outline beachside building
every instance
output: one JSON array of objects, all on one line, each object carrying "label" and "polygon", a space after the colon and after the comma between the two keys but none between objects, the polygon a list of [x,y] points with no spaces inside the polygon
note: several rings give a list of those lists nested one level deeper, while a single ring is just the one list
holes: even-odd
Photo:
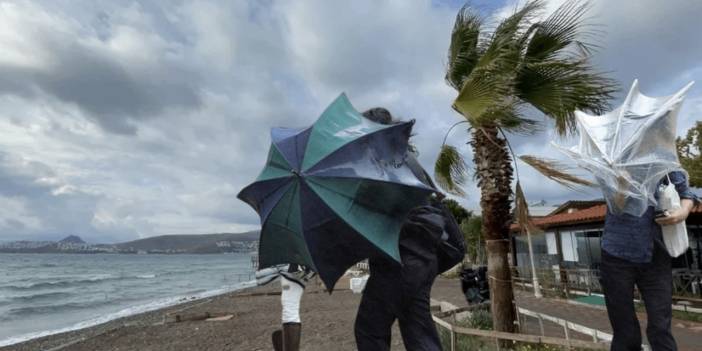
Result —
[{"label": "beachside building", "polygon": [[[596,290],[599,284],[597,280],[599,267],[601,261],[600,246],[607,206],[603,200],[593,201],[568,201],[546,215],[531,216],[532,223],[538,228],[538,232],[531,234],[535,265],[538,271],[553,271],[552,278],[557,281],[564,277],[563,270],[586,273],[579,279]],[[702,206],[697,206],[686,220],[690,247],[686,253],[672,261],[675,275],[691,281],[686,286],[687,290],[700,294],[702,271]],[[512,260],[515,264],[515,273],[523,277],[531,277],[531,271],[527,238],[516,225],[512,225]]]}]

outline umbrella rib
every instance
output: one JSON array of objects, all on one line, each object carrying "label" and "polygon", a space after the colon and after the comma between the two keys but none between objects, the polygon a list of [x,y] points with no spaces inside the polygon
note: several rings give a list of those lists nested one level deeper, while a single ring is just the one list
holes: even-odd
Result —
[{"label": "umbrella rib", "polygon": [[[294,193],[298,191],[299,182],[295,182],[292,189],[291,190],[293,193],[293,196],[290,197],[290,201],[288,205],[288,208],[292,208],[296,195],[295,197]],[[292,216],[292,212],[294,211],[288,211],[286,218],[286,225],[290,223],[290,217]],[[299,201],[299,197],[298,195],[298,199]]]}]

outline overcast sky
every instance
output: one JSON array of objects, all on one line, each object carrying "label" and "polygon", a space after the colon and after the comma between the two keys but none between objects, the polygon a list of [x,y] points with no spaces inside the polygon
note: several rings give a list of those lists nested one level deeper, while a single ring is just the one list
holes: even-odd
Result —
[{"label": "overcast sky", "polygon": [[[384,105],[400,118],[417,120],[414,140],[424,167],[431,169],[446,129],[461,118],[449,106],[457,94],[442,81],[450,33],[460,1],[381,0],[345,1],[314,0],[298,1],[124,1],[90,0],[0,1],[0,240],[41,239],[76,234],[91,242],[111,242],[162,234],[242,231],[257,228],[259,219],[253,210],[235,198],[239,190],[254,179],[262,167],[269,144],[268,129],[274,126],[308,126],[338,94],[345,91],[358,110]],[[595,65],[618,80],[625,91],[636,77],[644,94],[669,95],[691,80],[699,81],[690,91],[679,118],[679,134],[702,117],[702,1],[676,0],[594,1],[590,21],[603,30]],[[553,205],[568,199],[598,197],[597,192],[575,193],[542,178],[521,163],[519,168],[528,201],[545,200]],[[516,153],[560,157],[548,143],[554,137],[547,132],[535,136],[511,138]],[[472,1],[487,18],[499,18],[514,11],[516,1]],[[470,158],[465,131],[455,130],[448,139]],[[466,198],[459,200],[469,209],[478,209],[478,192],[471,186]],[[549,1],[550,10],[562,1]]]}]

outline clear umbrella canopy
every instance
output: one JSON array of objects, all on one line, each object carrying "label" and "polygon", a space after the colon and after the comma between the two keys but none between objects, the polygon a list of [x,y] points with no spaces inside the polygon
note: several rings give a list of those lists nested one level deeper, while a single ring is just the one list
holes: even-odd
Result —
[{"label": "clear umbrella canopy", "polygon": [[640,93],[637,80],[635,80],[623,104],[615,110],[600,116],[593,116],[580,111],[576,111],[577,126],[580,138],[579,143],[571,148],[555,145],[583,168],[592,173],[602,190],[610,210],[615,213],[625,213],[640,217],[650,205],[656,205],[655,193],[658,183],[668,172],[681,169],[675,146],[677,116],[687,90],[692,86],[692,82],[674,94],[666,97],[649,97]]}]

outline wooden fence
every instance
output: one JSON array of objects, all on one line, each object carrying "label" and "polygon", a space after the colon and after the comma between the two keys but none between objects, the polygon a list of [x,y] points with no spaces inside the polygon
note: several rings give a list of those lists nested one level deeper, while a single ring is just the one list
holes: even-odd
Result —
[{"label": "wooden fence", "polygon": [[[450,340],[450,351],[456,351],[458,346],[457,341],[458,335],[463,335],[494,340],[497,351],[501,349],[500,340],[525,343],[553,345],[570,349],[575,348],[597,350],[608,350],[612,336],[606,333],[570,322],[562,319],[535,312],[522,308],[518,308],[518,323],[523,323],[526,317],[533,317],[539,320],[541,335],[512,333],[469,328],[456,325],[457,321],[457,315],[468,313],[481,309],[489,308],[489,302],[456,308],[448,303],[450,310],[434,313],[432,317],[435,323],[449,332]],[[544,336],[543,320],[563,326],[566,338]],[[569,330],[592,336],[593,341],[571,339]],[[453,317],[453,323],[443,319],[448,317]],[[442,302],[437,301],[441,306]]]},{"label": "wooden fence", "polygon": [[442,328],[448,330],[450,337],[450,351],[457,351],[457,335],[463,335],[493,339],[497,350],[501,349],[500,344],[500,340],[537,344],[543,344],[561,346],[569,349],[574,348],[598,350],[609,350],[609,343],[605,342],[594,342],[570,339],[566,339],[536,335],[512,333],[468,328],[457,326],[442,319],[437,316],[433,316],[434,322]]}]

